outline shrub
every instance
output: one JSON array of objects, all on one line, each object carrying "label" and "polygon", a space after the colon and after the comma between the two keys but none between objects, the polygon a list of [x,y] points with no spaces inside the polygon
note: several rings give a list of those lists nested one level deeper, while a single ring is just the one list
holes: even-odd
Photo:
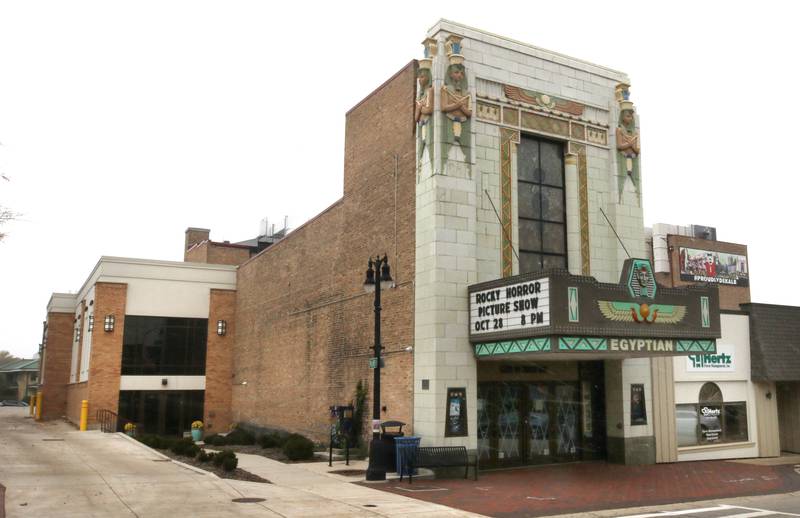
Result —
[{"label": "shrub", "polygon": [[283,453],[291,460],[305,460],[313,458],[314,446],[314,442],[299,434],[292,434],[288,436],[283,445]]},{"label": "shrub", "polygon": [[237,428],[225,436],[225,444],[230,445],[251,445],[255,444],[255,436],[250,432],[241,428]]},{"label": "shrub", "polygon": [[284,442],[282,437],[275,433],[269,433],[259,437],[258,440],[259,445],[263,448],[277,448],[282,446]]},{"label": "shrub", "polygon": [[170,448],[171,451],[177,455],[187,456],[191,457],[195,457],[199,453],[200,449],[197,445],[195,445],[191,438],[183,438],[174,442],[174,444]]},{"label": "shrub", "polygon": [[205,463],[211,461],[214,455],[212,452],[211,454],[201,449],[197,456],[197,460],[200,462]]},{"label": "shrub", "polygon": [[225,471],[231,471],[235,470],[238,464],[238,459],[235,455],[231,457],[227,457],[223,459],[222,466]]},{"label": "shrub", "polygon": [[152,448],[159,449],[171,449],[177,441],[175,438],[167,437],[162,437],[155,435],[147,434],[139,437],[138,440],[144,444]]},{"label": "shrub", "polygon": [[204,438],[204,443],[211,445],[224,445],[225,443],[225,439],[224,437],[217,434],[213,434]]},{"label": "shrub", "polygon": [[226,459],[234,459],[238,461],[234,452],[230,450],[223,450],[213,456],[212,461],[215,466],[223,466]]}]

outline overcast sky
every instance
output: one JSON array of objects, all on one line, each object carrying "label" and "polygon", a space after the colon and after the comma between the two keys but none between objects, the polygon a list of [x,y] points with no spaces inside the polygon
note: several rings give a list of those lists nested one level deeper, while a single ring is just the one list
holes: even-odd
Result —
[{"label": "overcast sky", "polygon": [[28,357],[36,352],[50,292],[78,290],[102,254],[182,261],[184,230],[189,226],[212,228],[212,240],[241,240],[256,236],[262,217],[278,220],[287,214],[294,228],[341,196],[345,112],[412,59],[422,57],[421,39],[441,17],[627,72],[632,82],[631,95],[641,119],[644,221],[717,226],[719,240],[748,244],[753,301],[799,305],[795,213],[798,206],[798,127],[800,123],[798,11],[787,2],[492,2],[326,2],[317,7],[307,2],[190,1],[93,2],[0,2],[0,172],[12,181],[0,181],[0,204],[24,214],[3,229],[11,233],[0,245],[0,349]]}]

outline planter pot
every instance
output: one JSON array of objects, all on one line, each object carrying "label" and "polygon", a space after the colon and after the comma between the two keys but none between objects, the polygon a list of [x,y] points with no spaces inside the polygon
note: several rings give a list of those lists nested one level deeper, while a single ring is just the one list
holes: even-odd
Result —
[{"label": "planter pot", "polygon": [[135,430],[130,430],[125,432],[126,434],[127,435],[131,437],[135,437]]},{"label": "planter pot", "polygon": [[196,442],[201,441],[203,436],[203,430],[201,429],[193,429],[191,430],[192,440]]}]

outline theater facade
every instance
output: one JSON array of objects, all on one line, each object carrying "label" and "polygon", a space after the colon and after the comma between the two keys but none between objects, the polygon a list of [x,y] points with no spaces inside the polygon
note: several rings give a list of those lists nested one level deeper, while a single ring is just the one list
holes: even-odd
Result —
[{"label": "theater facade", "polygon": [[483,464],[510,465],[601,458],[624,463],[648,463],[671,460],[674,454],[659,435],[674,418],[671,369],[672,356],[714,352],[720,332],[718,290],[714,287],[663,288],[657,285],[645,245],[641,192],[646,176],[640,166],[639,122],[628,78],[624,73],[442,20],[428,32],[419,66],[415,116],[417,122],[415,326],[414,347],[414,430],[425,442],[464,445],[477,451]]},{"label": "theater facade", "polygon": [[[719,357],[721,294],[716,284],[687,285],[664,282],[663,258],[655,257],[643,223],[642,190],[648,175],[641,165],[640,123],[629,78],[625,73],[441,19],[423,37],[421,54],[346,113],[343,196],[309,222],[268,242],[211,242],[209,230],[188,228],[184,245],[184,264],[225,263],[224,275],[235,275],[235,287],[225,284],[225,318],[208,302],[219,286],[199,294],[203,310],[187,316],[207,319],[207,336],[216,343],[214,361],[206,361],[203,416],[221,430],[229,421],[257,429],[281,429],[326,441],[330,430],[330,406],[357,401],[366,386],[363,434],[368,435],[372,393],[373,298],[362,290],[368,259],[384,255],[391,266],[392,286],[382,292],[381,419],[407,422],[406,433],[420,436],[424,445],[462,445],[477,453],[485,467],[602,459],[631,465],[678,461],[676,407],[703,404],[693,377],[674,369],[694,357]],[[145,407],[125,400],[123,373],[88,403],[93,413],[101,403],[120,410]],[[129,315],[186,316],[173,308],[139,307]],[[759,423],[765,398],[755,392],[745,418]],[[64,343],[69,344],[79,301],[70,301]],[[76,333],[72,369],[80,369],[81,341]],[[46,398],[60,393],[50,372],[45,382]],[[676,401],[676,381],[682,384],[694,399]],[[61,374],[64,386],[92,379],[69,380],[69,371]],[[225,320],[229,327],[222,333],[211,325]],[[45,355],[55,352],[51,335]]]}]

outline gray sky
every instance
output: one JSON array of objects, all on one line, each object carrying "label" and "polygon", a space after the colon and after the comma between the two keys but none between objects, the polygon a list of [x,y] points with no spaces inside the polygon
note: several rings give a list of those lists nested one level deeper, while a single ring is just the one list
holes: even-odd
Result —
[{"label": "gray sky", "polygon": [[641,119],[644,221],[717,226],[719,240],[748,244],[753,301],[797,305],[800,301],[794,263],[800,247],[791,228],[798,203],[798,161],[793,152],[800,119],[797,9],[788,2],[494,2],[327,2],[316,7],[308,2],[97,1],[22,2],[0,1],[0,169],[12,182],[0,181],[0,203],[25,215],[5,228],[10,234],[0,247],[0,349],[27,356],[36,352],[50,292],[78,290],[101,254],[181,261],[184,229],[189,226],[212,228],[212,239],[240,240],[256,236],[260,219],[289,217],[294,228],[341,196],[345,112],[413,58],[420,58],[426,30],[442,17],[627,72],[632,81],[631,95]]}]

